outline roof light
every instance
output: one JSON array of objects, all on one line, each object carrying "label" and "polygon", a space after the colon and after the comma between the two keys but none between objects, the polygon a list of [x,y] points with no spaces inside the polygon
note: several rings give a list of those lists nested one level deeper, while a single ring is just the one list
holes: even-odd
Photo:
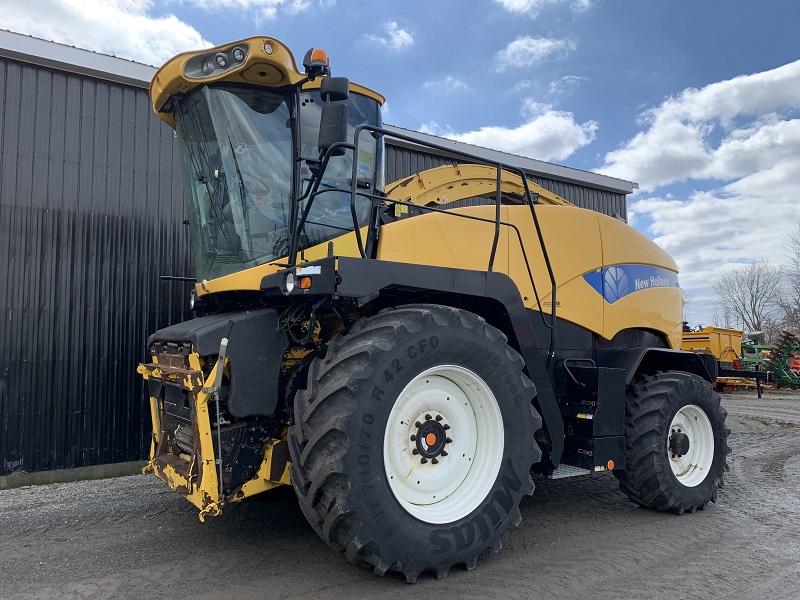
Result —
[{"label": "roof light", "polygon": [[271,44],[267,42],[267,43],[264,44],[264,50],[267,55],[271,55],[273,52],[273,48]]},{"label": "roof light", "polygon": [[244,52],[241,48],[237,47],[232,50],[232,55],[234,59],[238,62],[240,62],[245,59],[244,58]]},{"label": "roof light", "polygon": [[215,57],[215,60],[217,64],[220,68],[224,68],[228,65],[228,60],[226,56],[222,53],[218,53]]},{"label": "roof light", "polygon": [[320,49],[310,48],[306,53],[303,60],[303,65],[309,80],[313,81],[317,76],[330,76],[331,72],[329,65],[329,60],[327,54],[324,50]]},{"label": "roof light", "polygon": [[324,50],[320,49],[313,49],[311,57],[311,65],[316,66],[319,64],[326,66],[330,65],[329,64],[329,60],[327,54]]}]

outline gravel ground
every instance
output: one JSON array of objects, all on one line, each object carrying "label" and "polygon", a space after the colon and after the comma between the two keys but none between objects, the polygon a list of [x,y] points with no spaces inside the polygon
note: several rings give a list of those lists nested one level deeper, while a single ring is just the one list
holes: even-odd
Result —
[{"label": "gravel ground", "polygon": [[504,534],[502,553],[483,556],[475,571],[452,570],[449,577],[440,581],[425,573],[412,588],[394,576],[379,578],[346,562],[318,539],[304,519],[289,488],[255,497],[201,525],[194,508],[150,475],[0,491],[0,598],[250,598],[407,598],[410,593],[420,598],[635,598],[672,600],[679,598],[800,599],[800,392],[776,391],[758,400],[754,394],[740,393],[723,397],[732,431],[730,469],[718,503],[694,515],[660,514],[637,507],[618,492],[615,479],[609,474],[558,480],[538,480],[535,494],[522,502],[522,525]]}]

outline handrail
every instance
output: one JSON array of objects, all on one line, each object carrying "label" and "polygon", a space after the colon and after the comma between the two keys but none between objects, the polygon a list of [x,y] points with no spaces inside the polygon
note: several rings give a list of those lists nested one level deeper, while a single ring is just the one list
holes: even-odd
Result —
[{"label": "handrail", "polygon": [[[497,161],[489,161],[465,152],[367,124],[362,124],[355,129],[353,143],[338,142],[329,147],[322,158],[319,170],[323,174],[334,151],[345,149],[353,152],[350,209],[354,227],[354,232],[361,257],[366,259],[367,255],[356,210],[356,200],[358,196],[370,199],[374,205],[379,202],[410,206],[420,210],[439,212],[496,224],[487,270],[492,272],[499,242],[501,225],[511,227],[516,233],[543,324],[550,330],[550,342],[546,364],[549,370],[554,354],[556,339],[556,323],[557,301],[556,281],[535,206],[538,202],[532,195],[525,172],[520,168]],[[497,171],[497,188],[495,196],[495,219],[486,219],[449,210],[417,205],[373,194],[366,194],[358,191],[358,153],[361,135],[365,130],[375,137],[381,136],[404,141],[450,154],[470,162],[494,167]],[[516,226],[501,220],[502,191],[501,186],[503,170],[519,175],[524,187],[526,202],[530,209],[538,241],[551,284],[551,311],[549,324],[546,319],[520,231]],[[299,237],[322,180],[321,175],[298,201],[308,197],[309,201],[298,221],[297,226],[290,242],[289,265],[294,267],[297,263]],[[377,213],[367,232],[367,246],[377,239],[379,228]]]},{"label": "handrail", "polygon": [[[551,317],[549,325],[545,319],[540,305],[540,314],[543,322],[551,331],[551,338],[546,367],[549,368],[554,355],[556,336],[556,329],[557,295],[555,278],[538,217],[534,205],[534,201],[528,183],[527,176],[521,168],[508,165],[498,161],[487,161],[465,152],[408,136],[403,134],[388,131],[368,124],[364,124],[356,128],[354,135],[353,183],[356,183],[357,165],[355,158],[358,154],[361,131],[367,131],[387,137],[402,140],[453,155],[462,157],[474,163],[483,164],[497,168],[498,178],[496,197],[496,227],[489,268],[491,270],[499,238],[500,208],[502,196],[500,187],[501,175],[501,169],[517,174],[522,180],[528,205],[534,222],[541,251],[548,273],[551,285]],[[535,284],[531,273],[531,282],[535,291]],[[356,189],[355,185],[351,191],[355,197]],[[521,239],[519,244],[524,249]],[[530,274],[530,266],[526,265]]]}]

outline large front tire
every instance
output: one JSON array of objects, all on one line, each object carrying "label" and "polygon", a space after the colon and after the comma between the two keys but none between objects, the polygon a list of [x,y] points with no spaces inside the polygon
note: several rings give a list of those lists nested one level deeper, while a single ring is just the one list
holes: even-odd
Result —
[{"label": "large front tire", "polygon": [[723,486],[723,473],[728,470],[727,455],[730,451],[726,441],[730,431],[725,424],[727,413],[721,405],[719,396],[707,381],[695,375],[679,372],[665,372],[641,377],[630,386],[626,403],[626,468],[615,472],[623,492],[636,503],[648,508],[680,514],[705,508],[709,501],[716,502],[718,490]]},{"label": "large front tire", "polygon": [[534,386],[523,373],[523,360],[507,343],[506,336],[473,313],[437,305],[413,305],[390,310],[357,321],[349,332],[331,341],[325,356],[311,363],[307,389],[297,393],[294,425],[290,428],[291,476],[301,507],[310,524],[329,545],[355,563],[370,565],[377,574],[398,570],[412,583],[422,571],[433,571],[442,578],[454,564],[463,564],[471,570],[483,549],[499,550],[501,530],[520,521],[519,501],[534,490],[529,468],[542,457],[533,435],[542,422],[532,405]]}]

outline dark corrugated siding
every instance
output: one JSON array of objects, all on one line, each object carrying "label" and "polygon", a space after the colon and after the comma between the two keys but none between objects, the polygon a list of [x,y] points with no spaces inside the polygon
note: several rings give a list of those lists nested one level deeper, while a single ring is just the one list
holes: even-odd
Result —
[{"label": "dark corrugated siding", "polygon": [[[626,199],[625,195],[571,183],[541,177],[529,174],[528,179],[578,206],[613,216],[617,215],[626,220]],[[461,161],[451,158],[428,154],[419,151],[396,145],[387,144],[387,169],[386,182],[389,183],[418,172],[448,164],[453,164]],[[466,206],[470,204],[469,200],[465,202]]]},{"label": "dark corrugated siding", "polygon": [[145,410],[140,377],[134,371],[149,332],[189,317],[185,311],[188,289],[185,284],[160,284],[159,274],[191,274],[178,158],[170,130],[151,113],[146,91],[0,58],[0,279],[4,284],[0,297],[0,476],[15,470],[32,471],[141,459],[149,442],[149,412]]}]

